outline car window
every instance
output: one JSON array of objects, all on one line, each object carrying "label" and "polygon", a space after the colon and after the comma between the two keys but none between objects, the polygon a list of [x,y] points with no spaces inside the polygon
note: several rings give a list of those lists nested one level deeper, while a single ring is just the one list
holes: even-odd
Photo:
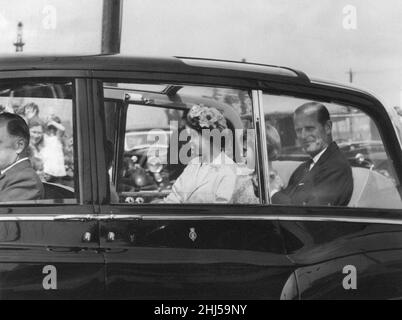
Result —
[{"label": "car window", "polygon": [[[24,120],[27,126],[29,137],[29,143],[24,151],[15,160],[10,159],[18,174],[14,173],[12,168],[8,169],[6,162],[0,161],[2,172],[6,171],[0,195],[1,202],[23,202],[27,201],[41,203],[76,203],[78,198],[77,179],[77,170],[74,147],[75,143],[75,131],[73,117],[73,93],[71,81],[49,82],[31,82],[14,81],[12,82],[0,82],[0,111],[3,115],[17,115]],[[29,160],[24,162],[25,157]],[[23,160],[20,164],[18,160]],[[6,175],[14,176],[10,178]]]},{"label": "car window", "polygon": [[243,90],[179,85],[111,84],[104,84],[104,90],[106,129],[106,147],[108,174],[110,181],[110,198],[112,203],[138,204],[159,203],[226,203],[247,204],[260,202],[259,179],[254,159],[256,150],[251,98],[249,92]]},{"label": "car window", "polygon": [[278,142],[273,148],[277,151],[269,156],[270,160],[270,174],[269,185],[272,204],[323,206],[322,205],[381,208],[402,208],[402,203],[398,190],[400,184],[394,170],[393,163],[384,145],[376,122],[365,112],[355,107],[331,103],[326,103],[290,97],[264,94],[263,98],[268,144],[270,139]]}]

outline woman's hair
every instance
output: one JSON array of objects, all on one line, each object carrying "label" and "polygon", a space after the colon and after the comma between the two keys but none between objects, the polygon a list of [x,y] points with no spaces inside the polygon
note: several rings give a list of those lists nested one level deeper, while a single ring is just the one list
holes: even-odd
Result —
[{"label": "woman's hair", "polygon": [[281,151],[281,141],[280,136],[278,132],[275,127],[269,124],[266,124],[266,136],[267,146],[268,158],[270,161],[275,160],[280,153]]},{"label": "woman's hair", "polygon": [[[224,130],[226,132],[221,135],[220,143],[221,149],[227,151],[225,147],[227,143],[231,142],[230,147],[232,150],[232,154],[234,151],[234,144],[236,138],[234,132],[235,132],[234,127],[231,122],[226,120],[223,114],[217,109],[213,107],[209,107],[202,104],[196,105],[195,104],[184,115],[185,119],[185,124],[190,128],[194,130],[201,135],[203,129],[207,129],[211,130],[218,129],[221,134]],[[210,140],[211,146],[214,142],[214,138],[211,133]],[[231,135],[230,140],[232,141],[227,141],[228,135]]]},{"label": "woman's hair", "polygon": [[186,124],[191,128],[200,133],[202,133],[202,129],[211,129],[209,130],[217,129],[222,132],[224,130],[228,128],[226,120],[221,112],[217,109],[213,107],[209,107],[202,104],[192,106],[186,115]]}]

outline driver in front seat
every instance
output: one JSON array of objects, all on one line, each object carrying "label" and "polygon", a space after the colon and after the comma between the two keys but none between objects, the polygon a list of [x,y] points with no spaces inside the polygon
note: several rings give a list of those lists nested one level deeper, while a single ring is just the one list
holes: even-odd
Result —
[{"label": "driver in front seat", "polygon": [[29,146],[30,134],[29,129],[23,118],[15,114],[5,112],[0,115],[0,202],[32,200],[42,199],[44,195],[44,189],[41,180],[32,167],[31,163],[27,155]]}]

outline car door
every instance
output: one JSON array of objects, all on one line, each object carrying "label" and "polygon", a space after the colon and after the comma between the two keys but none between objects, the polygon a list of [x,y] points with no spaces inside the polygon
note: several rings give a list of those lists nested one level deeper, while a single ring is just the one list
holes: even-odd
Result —
[{"label": "car door", "polygon": [[[171,186],[163,184],[163,178],[155,189],[152,167],[142,168],[140,146],[144,144],[141,128],[151,128],[158,133],[166,127],[161,119],[173,119],[180,124],[181,110],[193,104],[202,103],[219,108],[233,124],[237,121],[229,115],[237,107],[242,116],[238,123],[248,124],[260,142],[260,131],[254,130],[260,121],[258,99],[247,90],[227,89],[178,85],[160,85],[128,83],[108,83],[94,81],[94,90],[98,90],[97,96],[105,98],[97,103],[99,109],[95,116],[95,121],[98,125],[97,142],[99,172],[98,176],[101,205],[100,232],[100,246],[105,253],[107,298],[185,299],[278,299],[282,297],[297,297],[295,282],[288,279],[293,279],[293,264],[285,254],[283,240],[275,217],[267,215],[260,203],[266,195],[263,182],[259,181],[259,199],[257,203],[229,204],[172,204],[152,203],[156,193],[160,200],[169,193]],[[165,140],[158,139],[159,150],[163,153]],[[262,152],[253,139],[253,147],[253,152]],[[262,169],[262,162],[258,161],[256,172]],[[171,137],[174,128],[165,132]],[[127,164],[123,169],[119,169],[121,164]],[[153,181],[147,186],[148,178]],[[170,177],[175,174],[171,168]],[[169,154],[173,147],[169,144]],[[158,173],[164,178],[163,171]]]},{"label": "car door", "polygon": [[[63,141],[63,158],[59,158],[63,166],[58,169],[67,171],[58,176],[52,171],[47,171],[56,158],[40,158],[40,154],[30,153],[30,159],[33,166],[42,179],[45,193],[41,200],[13,201],[0,204],[0,299],[73,299],[102,297],[104,288],[104,259],[99,247],[98,221],[94,212],[92,186],[93,171],[91,151],[93,135],[89,119],[88,91],[87,80],[73,77],[64,78],[65,72],[49,71],[35,73],[16,71],[12,76],[0,74],[0,103],[4,111],[16,113],[25,118],[31,130],[31,147],[35,148],[34,130],[39,130],[43,138],[37,140],[40,151],[50,147],[47,154],[61,150]],[[43,141],[49,127],[41,122],[49,124],[50,119],[56,120],[64,131],[53,140],[59,145],[59,150]],[[32,119],[25,110],[27,105],[36,110],[36,119]]]},{"label": "car door", "polygon": [[312,83],[302,92],[300,88],[276,89],[274,85],[263,93],[263,109],[268,123],[276,127],[282,138],[282,149],[278,158],[271,164],[286,185],[295,169],[306,160],[306,155],[298,145],[293,126],[293,115],[297,107],[312,101],[323,104],[328,109],[332,123],[332,136],[351,167],[353,179],[353,190],[350,200],[346,206],[332,205],[314,205],[307,203],[295,205],[277,203],[271,207],[278,215],[281,230],[289,257],[294,263],[299,295],[301,299],[400,299],[402,290],[401,245],[402,224],[401,215],[402,204],[401,197],[401,148],[389,117],[384,108],[375,98],[360,91],[317,83]]}]

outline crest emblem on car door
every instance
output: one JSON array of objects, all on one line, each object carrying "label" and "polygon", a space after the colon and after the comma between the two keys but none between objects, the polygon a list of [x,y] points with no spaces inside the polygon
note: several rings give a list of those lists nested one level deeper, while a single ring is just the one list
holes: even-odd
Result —
[{"label": "crest emblem on car door", "polygon": [[190,228],[189,237],[193,242],[197,239],[197,234],[195,230],[195,228]]}]

